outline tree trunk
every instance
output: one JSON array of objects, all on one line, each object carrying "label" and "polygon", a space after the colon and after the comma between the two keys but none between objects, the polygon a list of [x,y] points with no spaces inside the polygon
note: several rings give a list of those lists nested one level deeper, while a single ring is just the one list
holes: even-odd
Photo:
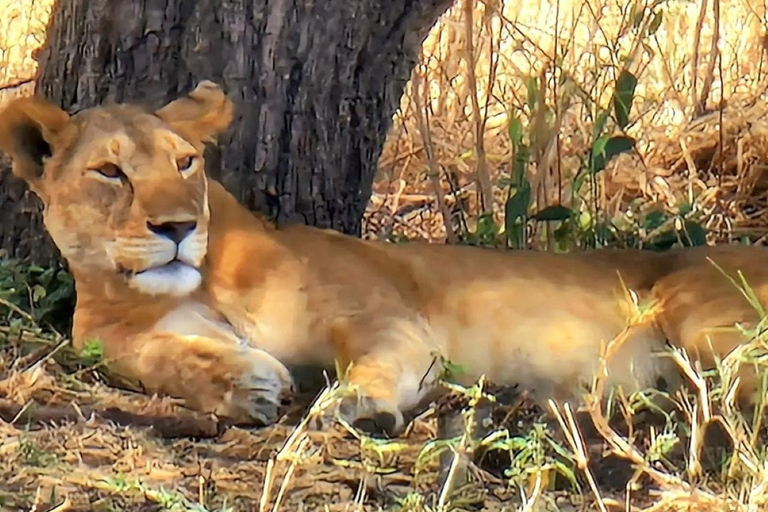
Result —
[{"label": "tree trunk", "polygon": [[[202,78],[220,82],[238,105],[233,125],[220,141],[219,149],[209,152],[209,174],[218,179],[248,207],[269,215],[279,222],[301,222],[358,235],[379,156],[393,115],[427,32],[452,0],[142,0],[59,0],[49,28],[46,45],[39,53],[37,92],[71,112],[106,102],[138,100],[155,107],[189,90]],[[36,199],[22,199],[24,189],[6,172],[0,176],[0,245],[13,255],[47,262],[57,254],[41,229]]]}]

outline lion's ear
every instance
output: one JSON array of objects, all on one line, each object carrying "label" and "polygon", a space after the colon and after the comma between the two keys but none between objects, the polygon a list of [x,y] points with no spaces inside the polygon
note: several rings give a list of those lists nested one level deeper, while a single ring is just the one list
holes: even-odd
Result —
[{"label": "lion's ear", "polygon": [[66,112],[39,97],[27,97],[11,101],[0,113],[0,150],[10,156],[13,162],[13,173],[23,179],[30,185],[34,187],[42,175],[45,159],[51,156],[55,138],[67,125],[70,118]]},{"label": "lion's ear", "polygon": [[195,89],[187,95],[169,103],[157,111],[156,115],[170,125],[172,129],[185,136],[194,138],[202,142],[211,142],[230,125],[233,117],[233,103],[224,93],[220,86],[210,81],[205,80],[199,83]]}]

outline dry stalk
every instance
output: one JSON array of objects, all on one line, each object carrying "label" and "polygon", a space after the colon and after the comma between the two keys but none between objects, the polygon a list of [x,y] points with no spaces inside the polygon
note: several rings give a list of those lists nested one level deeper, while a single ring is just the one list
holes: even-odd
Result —
[{"label": "dry stalk", "polygon": [[[711,400],[705,381],[699,374],[684,353],[674,352],[672,357],[696,388],[698,403],[694,405],[691,416],[692,432],[690,446],[691,453],[688,463],[688,474],[693,477],[702,473],[699,458],[704,431],[707,425],[713,422],[719,423],[732,441],[737,456],[733,458],[732,465],[739,461],[754,475],[758,482],[742,493],[743,497],[738,504],[726,497],[714,495],[709,492],[694,487],[679,478],[655,469],[649,465],[640,451],[630,444],[610,427],[602,409],[602,396],[606,374],[607,361],[627,338],[631,327],[638,324],[630,321],[630,326],[608,344],[601,361],[590,398],[589,411],[597,430],[609,444],[615,453],[633,462],[639,470],[651,477],[661,488],[662,499],[654,506],[647,508],[645,512],[672,510],[697,503],[704,511],[736,506],[737,511],[746,500],[749,504],[747,510],[757,510],[757,504],[764,504],[763,490],[768,486],[767,463],[761,461],[748,442],[750,437],[744,429],[743,422],[731,423],[727,417],[736,417],[733,404],[735,400],[738,380],[730,386],[723,400],[723,407],[726,412],[726,417],[712,414]],[[733,353],[727,357],[739,357]]]},{"label": "dry stalk", "polygon": [[450,495],[453,490],[463,454],[466,453],[473,440],[477,401],[482,399],[483,395],[483,389],[485,382],[485,376],[481,376],[478,385],[478,393],[479,399],[471,399],[468,406],[468,410],[464,419],[464,428],[461,439],[456,447],[451,447],[453,455],[449,469],[444,482],[440,490],[437,507],[437,512],[447,512],[447,506]]},{"label": "dry stalk", "polygon": [[33,84],[35,80],[32,78],[28,79],[22,79],[9,84],[4,85],[0,86],[0,93],[5,91],[9,91],[14,89],[18,89],[27,85]]},{"label": "dry stalk", "polygon": [[476,59],[474,47],[474,26],[473,15],[476,2],[472,0],[464,0],[465,45],[467,64],[467,77],[473,114],[475,150],[476,154],[476,177],[481,194],[481,213],[493,212],[494,200],[492,186],[488,170],[484,142],[486,117],[481,113],[478,96],[478,87],[476,73]]},{"label": "dry stalk", "polygon": [[4,299],[0,298],[0,305],[8,309],[17,314],[23,318],[32,325],[36,325],[37,323],[33,316],[9,301]]},{"label": "dry stalk", "polygon": [[[603,410],[603,399],[605,391],[606,379],[608,375],[607,366],[608,362],[616,352],[627,340],[635,327],[642,325],[654,316],[658,304],[653,304],[647,313],[636,311],[624,329],[612,340],[606,345],[600,360],[593,384],[592,391],[587,398],[586,402],[590,416],[596,429],[609,445],[614,453],[630,461],[640,470],[646,474],[664,490],[682,490],[689,493],[691,497],[698,497],[711,500],[715,498],[705,491],[691,487],[688,483],[673,475],[665,473],[650,466],[641,452],[611,427]],[[630,297],[635,297],[634,293],[625,289]]]},{"label": "dry stalk", "polygon": [[259,512],[265,512],[269,504],[271,496],[271,484],[274,478],[273,474],[275,463],[275,458],[271,458],[267,461],[267,465],[265,473],[264,485],[259,503]]},{"label": "dry stalk", "polygon": [[259,512],[266,512],[271,501],[276,473],[275,466],[280,463],[285,462],[289,463],[281,482],[275,502],[271,510],[277,512],[290,480],[294,473],[296,466],[309,445],[308,426],[311,422],[318,420],[332,408],[337,402],[337,395],[341,386],[337,380],[333,385],[325,387],[315,400],[300,422],[293,430],[275,457],[268,461],[262,492],[259,502]]},{"label": "dry stalk", "polygon": [[532,491],[530,496],[524,496],[523,505],[521,508],[521,512],[533,512],[536,510],[536,506],[543,493],[543,478],[541,472],[537,472],[533,490]]},{"label": "dry stalk", "polygon": [[548,403],[551,411],[555,415],[576,458],[577,467],[583,472],[594,495],[598,506],[601,512],[608,512],[608,509],[597,486],[596,481],[589,467],[589,462],[584,440],[581,432],[576,422],[569,404],[565,403],[563,407],[564,413],[561,413],[557,404],[554,400],[550,399]]},{"label": "dry stalk", "polygon": [[[272,509],[273,512],[277,512],[288,488],[288,486],[294,473],[300,457],[294,456],[290,457],[290,462],[282,480]],[[309,443],[309,438],[304,434],[299,440],[298,445],[293,453],[297,455],[303,453],[306,449]]]},{"label": "dry stalk", "polygon": [[72,504],[67,496],[62,502],[50,508],[46,507],[45,504],[48,498],[43,498],[42,494],[44,491],[42,486],[38,486],[36,493],[35,504],[31,507],[29,512],[37,512],[45,509],[48,512],[65,512],[72,509]]},{"label": "dry stalk", "polygon": [[458,242],[458,238],[453,228],[450,210],[446,207],[445,196],[440,180],[440,168],[436,161],[434,154],[429,125],[425,120],[424,114],[425,110],[421,100],[421,85],[422,79],[416,70],[412,76],[413,100],[415,104],[414,111],[419,132],[422,138],[425,151],[426,151],[430,174],[430,180],[433,186],[438,208],[442,216],[447,239],[449,243],[454,244]]},{"label": "dry stalk", "polygon": [[708,0],[701,0],[701,5],[694,33],[693,52],[691,62],[691,69],[692,73],[691,80],[691,97],[695,102],[698,97],[698,71],[699,57],[700,39],[708,5]]},{"label": "dry stalk", "polygon": [[700,459],[705,433],[712,419],[711,402],[705,380],[694,367],[689,357],[681,350],[672,350],[672,358],[679,368],[694,386],[698,395],[698,401],[694,404],[691,415],[691,433],[689,445],[689,457],[687,468],[689,479],[700,475],[702,470]]},{"label": "dry stalk", "polygon": [[367,495],[368,475],[364,474],[359,483],[358,488],[355,495],[354,503],[358,510],[363,510],[363,504]]},{"label": "dry stalk", "polygon": [[[438,510],[442,512],[447,510],[447,502],[454,486],[454,482],[460,465],[461,457],[461,452],[457,449],[452,449],[453,455],[445,481],[439,492],[438,505]],[[462,437],[462,443],[464,440]]]},{"label": "dry stalk", "polygon": [[[714,81],[714,72],[716,64],[720,58],[718,45],[720,38],[720,0],[713,0],[713,25],[714,37],[712,37],[710,49],[710,58],[704,79],[700,97],[698,99],[696,106],[696,115],[705,112],[706,102],[710,94],[712,85]],[[693,99],[696,101],[697,99],[694,95]],[[698,71],[694,70],[695,74]]]}]

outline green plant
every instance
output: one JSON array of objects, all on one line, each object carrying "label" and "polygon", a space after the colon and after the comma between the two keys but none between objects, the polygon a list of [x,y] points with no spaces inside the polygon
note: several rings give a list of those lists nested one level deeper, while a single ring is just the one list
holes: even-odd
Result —
[{"label": "green plant", "polygon": [[98,365],[104,361],[104,350],[103,343],[97,339],[89,339],[85,341],[84,345],[78,354],[82,361],[87,366],[92,367]]},{"label": "green plant", "polygon": [[58,455],[43,449],[34,441],[29,439],[22,439],[19,445],[19,453],[26,464],[36,467],[47,467],[56,464],[58,461]]},{"label": "green plant", "polygon": [[60,333],[68,332],[71,327],[72,315],[74,304],[74,281],[71,275],[61,267],[56,265],[46,268],[35,265],[26,264],[18,260],[5,258],[0,253],[0,323],[8,323],[14,318],[23,317],[27,322],[42,326],[52,327]]},{"label": "green plant", "polygon": [[515,249],[522,249],[526,247],[527,232],[526,227],[531,200],[531,185],[526,175],[530,156],[530,148],[523,140],[523,125],[520,118],[514,116],[510,119],[508,132],[513,149],[513,156],[511,178],[508,183],[507,196],[505,204],[505,228],[508,245]]}]

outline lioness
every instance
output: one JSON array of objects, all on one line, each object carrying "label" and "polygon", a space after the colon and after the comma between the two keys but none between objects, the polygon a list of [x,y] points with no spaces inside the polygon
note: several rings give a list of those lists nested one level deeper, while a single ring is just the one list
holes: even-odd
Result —
[{"label": "lioness", "polygon": [[[654,385],[660,377],[674,383],[679,373],[669,359],[655,356],[667,343],[686,348],[707,367],[743,341],[737,330],[717,330],[738,323],[755,324],[759,318],[742,294],[708,260],[709,256],[727,271],[742,270],[762,300],[768,299],[768,254],[761,248],[729,247],[678,250],[669,252],[605,251],[576,255],[494,250],[456,246],[374,243],[303,225],[280,229],[244,208],[220,184],[206,177],[202,149],[231,123],[233,104],[216,84],[204,80],[191,93],[153,112],[129,105],[103,106],[70,115],[38,97],[13,100],[0,114],[0,148],[13,159],[13,170],[43,200],[45,225],[75,276],[77,297],[73,336],[76,348],[89,339],[102,340],[107,358],[118,372],[140,381],[148,391],[181,398],[192,408],[215,413],[240,423],[269,424],[279,419],[281,403],[292,394],[291,365],[342,365],[360,395],[340,408],[347,418],[397,435],[404,426],[404,415],[429,398],[441,371],[440,357],[460,366],[459,380],[469,383],[483,374],[498,384],[520,384],[538,398],[577,399],[597,369],[601,347],[625,329],[633,308],[627,288],[662,305],[653,321],[636,326],[609,362],[609,383],[629,391]],[[744,373],[744,390],[753,391],[754,373]]]}]

